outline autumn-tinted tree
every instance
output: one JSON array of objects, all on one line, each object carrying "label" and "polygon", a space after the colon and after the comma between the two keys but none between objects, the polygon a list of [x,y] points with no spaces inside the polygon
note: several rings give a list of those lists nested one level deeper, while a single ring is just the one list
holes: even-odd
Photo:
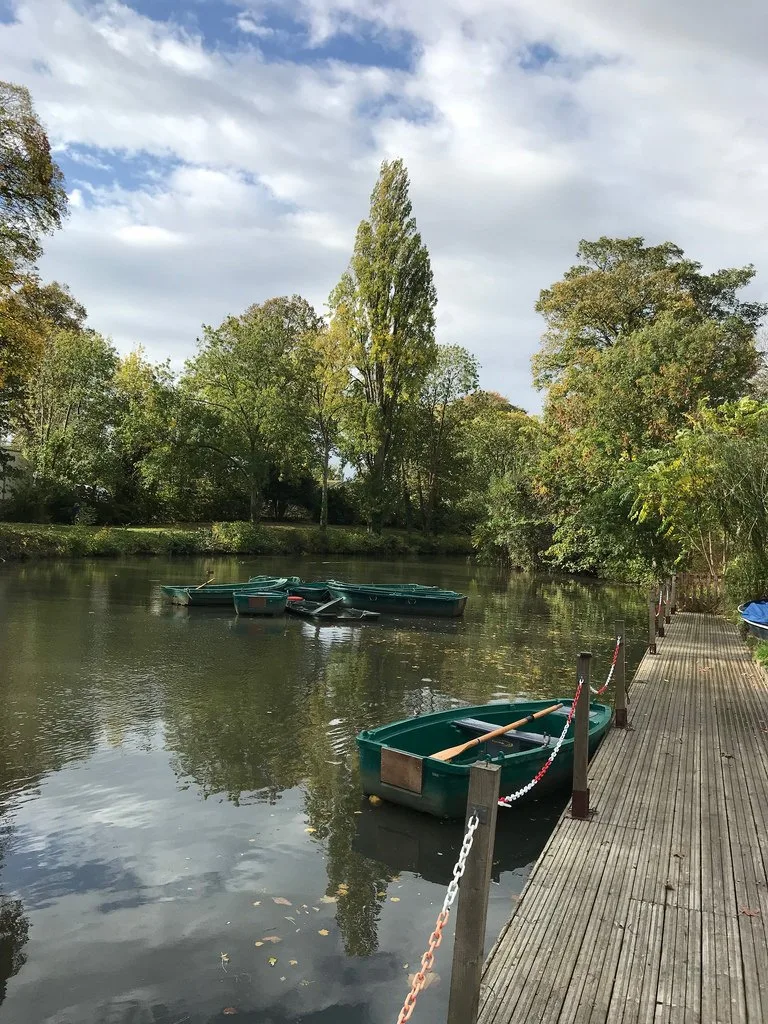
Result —
[{"label": "autumn-tinted tree", "polygon": [[360,222],[349,267],[330,298],[334,328],[344,334],[349,351],[352,379],[344,423],[346,449],[365,478],[368,522],[373,529],[380,530],[391,496],[387,489],[399,464],[399,449],[403,440],[407,410],[417,401],[423,382],[435,359],[434,312],[436,297],[429,255],[416,226],[409,194],[409,178],[401,159],[383,163],[380,175],[372,194],[369,218]]}]

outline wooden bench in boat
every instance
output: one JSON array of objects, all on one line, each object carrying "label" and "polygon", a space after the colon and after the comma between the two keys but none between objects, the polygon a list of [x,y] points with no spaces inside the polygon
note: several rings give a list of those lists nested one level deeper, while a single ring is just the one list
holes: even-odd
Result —
[{"label": "wooden bench in boat", "polygon": [[[489,743],[505,749],[519,750],[540,747],[546,747],[554,745],[555,739],[548,735],[515,730],[507,735],[499,737]],[[480,736],[500,727],[498,723],[492,723],[473,718],[460,719],[453,723],[460,732],[473,736]]]}]

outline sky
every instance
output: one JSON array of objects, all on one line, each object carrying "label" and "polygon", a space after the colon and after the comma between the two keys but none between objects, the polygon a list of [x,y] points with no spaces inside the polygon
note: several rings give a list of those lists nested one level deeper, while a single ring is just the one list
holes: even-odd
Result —
[{"label": "sky", "polygon": [[125,352],[141,344],[152,359],[170,358],[176,368],[193,353],[201,328],[273,295],[301,293],[320,310],[344,269],[382,160],[402,156],[409,170],[415,217],[432,259],[438,296],[437,339],[469,348],[481,363],[481,384],[534,411],[541,403],[530,384],[530,361],[544,327],[534,308],[538,294],[573,264],[579,238],[642,235],[651,243],[672,239],[708,269],[754,262],[758,272],[751,294],[768,300],[768,5],[749,0],[387,0],[0,0],[0,77],[29,86],[66,179],[72,212],[63,230],[47,241],[42,274],[66,282],[88,309],[90,322]]}]

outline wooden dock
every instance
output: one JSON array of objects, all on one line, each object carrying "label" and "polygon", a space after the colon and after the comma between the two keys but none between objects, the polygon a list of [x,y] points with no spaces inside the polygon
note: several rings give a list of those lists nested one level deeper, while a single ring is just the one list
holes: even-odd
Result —
[{"label": "wooden dock", "polygon": [[612,730],[590,766],[589,779],[594,817],[584,822],[564,814],[535,867],[515,913],[490,954],[483,972],[479,1024],[763,1024],[768,1018],[768,677],[752,660],[735,627],[719,617],[684,613],[674,616],[656,656],[645,654],[630,689],[629,730]]}]

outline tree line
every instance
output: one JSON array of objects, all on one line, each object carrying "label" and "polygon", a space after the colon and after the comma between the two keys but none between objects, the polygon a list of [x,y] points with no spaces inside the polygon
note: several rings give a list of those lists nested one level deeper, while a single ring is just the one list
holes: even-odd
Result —
[{"label": "tree line", "polygon": [[541,415],[529,415],[498,394],[479,389],[479,363],[466,347],[437,343],[435,328],[436,293],[429,254],[413,217],[407,170],[401,160],[384,161],[346,270],[321,314],[299,295],[272,297],[201,331],[195,354],[179,373],[147,359],[141,347],[125,356],[87,322],[85,310],[64,284],[42,282],[36,268],[43,236],[59,227],[67,211],[64,183],[26,89],[0,84],[0,430],[7,445],[0,453],[4,519],[130,523],[308,517],[320,524],[364,522],[375,532],[387,525],[430,532],[471,532],[480,554],[517,566],[636,578],[686,560],[720,572],[727,566],[753,580],[768,579],[768,382],[756,339],[768,306],[742,297],[755,274],[752,266],[707,272],[673,243],[650,245],[637,236],[580,242],[576,264],[541,294],[537,306],[546,328],[533,365],[534,382],[544,398]]}]

